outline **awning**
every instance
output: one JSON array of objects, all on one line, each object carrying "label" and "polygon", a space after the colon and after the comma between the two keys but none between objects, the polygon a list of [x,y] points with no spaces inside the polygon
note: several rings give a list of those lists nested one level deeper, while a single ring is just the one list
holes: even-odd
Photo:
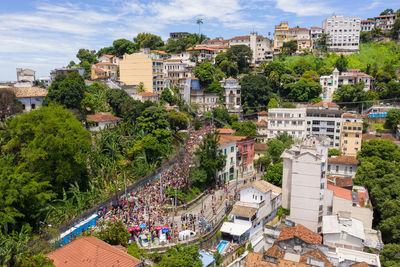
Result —
[{"label": "awning", "polygon": [[240,236],[242,235],[252,227],[250,226],[243,225],[241,224],[237,224],[229,222],[224,222],[220,230],[222,232],[227,233],[233,236]]}]

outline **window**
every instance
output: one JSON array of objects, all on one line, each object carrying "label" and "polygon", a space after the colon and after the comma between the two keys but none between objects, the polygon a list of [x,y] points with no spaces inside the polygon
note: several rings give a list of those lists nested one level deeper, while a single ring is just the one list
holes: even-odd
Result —
[{"label": "window", "polygon": [[336,165],[336,172],[339,172],[339,167],[340,166]]},{"label": "window", "polygon": [[228,154],[227,153],[226,149],[224,149],[224,155]]},{"label": "window", "polygon": [[24,103],[22,106],[22,107],[24,111],[26,107]]},{"label": "window", "polygon": [[234,152],[234,147],[232,145],[231,149],[231,153]]},{"label": "window", "polygon": [[36,106],[35,104],[31,104],[31,109],[34,110]]},{"label": "window", "polygon": [[233,157],[230,158],[230,163],[233,163]]},{"label": "window", "polygon": [[358,138],[359,138],[359,134],[356,134],[355,137]]}]

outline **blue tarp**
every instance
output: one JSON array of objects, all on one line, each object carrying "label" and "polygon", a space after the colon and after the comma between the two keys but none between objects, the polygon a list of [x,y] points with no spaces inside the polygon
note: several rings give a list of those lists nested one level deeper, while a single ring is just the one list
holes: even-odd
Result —
[{"label": "blue tarp", "polygon": [[203,251],[198,252],[200,253],[200,258],[202,262],[203,266],[203,267],[207,267],[213,264],[215,260],[213,256],[213,255],[210,254]]},{"label": "blue tarp", "polygon": [[99,218],[97,214],[93,214],[93,215],[68,230],[60,235],[60,240],[58,244],[60,247],[65,245],[77,237],[82,234],[83,231],[87,231],[90,228],[96,226],[97,222]]}]

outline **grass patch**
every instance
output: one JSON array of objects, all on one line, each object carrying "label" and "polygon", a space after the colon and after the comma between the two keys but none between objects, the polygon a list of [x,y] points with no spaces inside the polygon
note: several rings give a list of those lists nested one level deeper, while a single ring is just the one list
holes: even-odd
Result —
[{"label": "grass patch", "polygon": [[385,124],[381,123],[375,123],[373,124],[372,125],[372,129],[375,130],[391,130],[391,129],[386,127]]}]

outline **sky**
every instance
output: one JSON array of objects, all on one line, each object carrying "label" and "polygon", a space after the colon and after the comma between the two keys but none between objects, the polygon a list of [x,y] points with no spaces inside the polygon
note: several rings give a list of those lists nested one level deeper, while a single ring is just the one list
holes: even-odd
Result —
[{"label": "sky", "polygon": [[148,32],[159,35],[166,41],[170,32],[184,31],[198,33],[199,29],[195,19],[202,18],[201,32],[211,38],[221,36],[227,39],[239,35],[247,35],[254,30],[263,35],[273,37],[274,25],[278,25],[281,21],[287,21],[291,27],[298,25],[302,27],[321,26],[323,20],[333,14],[366,18],[376,16],[386,8],[399,9],[398,0],[231,0],[172,0],[168,1],[144,0],[73,0],[69,1],[53,0],[1,0],[0,17],[0,81],[16,81],[16,67],[36,69],[36,78],[48,76],[51,69],[66,66],[71,60],[78,61],[75,56],[80,47],[95,50],[112,45],[113,40],[124,38],[131,40],[140,32]]}]

